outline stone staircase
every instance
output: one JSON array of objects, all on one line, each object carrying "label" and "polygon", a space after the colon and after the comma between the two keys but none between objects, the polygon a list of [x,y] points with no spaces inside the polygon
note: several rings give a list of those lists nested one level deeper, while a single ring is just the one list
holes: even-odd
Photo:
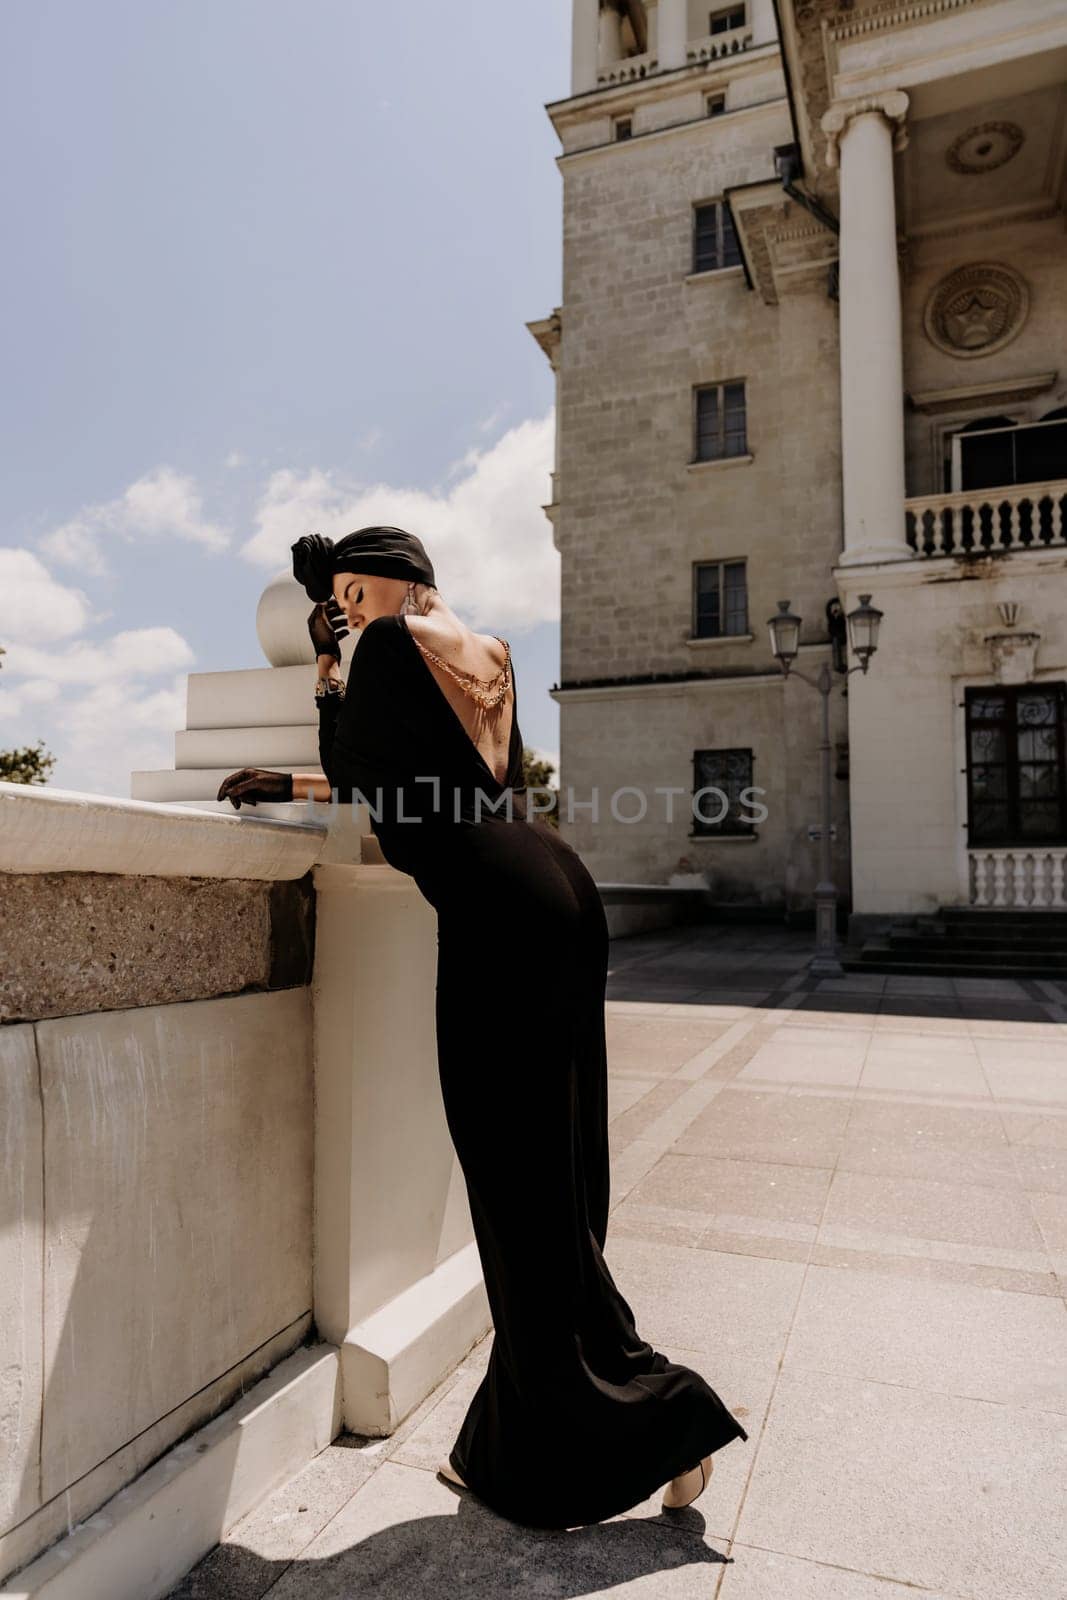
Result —
[{"label": "stone staircase", "polygon": [[1026,910],[941,906],[935,913],[903,917],[884,932],[867,939],[859,949],[842,952],[842,966],[848,971],[943,976],[1067,978],[1067,910]]}]

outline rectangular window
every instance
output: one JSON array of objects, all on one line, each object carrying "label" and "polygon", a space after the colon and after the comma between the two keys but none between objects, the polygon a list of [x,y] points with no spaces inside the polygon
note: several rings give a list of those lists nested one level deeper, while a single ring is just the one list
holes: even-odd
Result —
[{"label": "rectangular window", "polygon": [[630,139],[632,136],[632,119],[628,116],[615,118],[613,125],[614,137],[616,141]]},{"label": "rectangular window", "polygon": [[742,456],[748,453],[746,422],[745,387],[743,380],[701,387],[695,390],[695,461],[705,461]]},{"label": "rectangular window", "polygon": [[[751,748],[695,750],[693,755],[694,769],[692,810],[693,814],[692,832],[696,835],[718,836],[725,835],[748,835],[755,833],[755,825],[748,815],[752,809],[752,798],[742,799],[742,792],[752,787],[753,773],[753,753]],[[710,789],[716,792],[700,793]]]},{"label": "rectangular window", "polygon": [[1067,844],[1067,683],[1058,682],[965,689],[969,847]]},{"label": "rectangular window", "polygon": [[708,33],[713,35],[744,27],[746,22],[746,8],[744,4],[740,4],[714,11],[710,13]]},{"label": "rectangular window", "polygon": [[697,638],[748,634],[746,563],[742,560],[724,562],[694,562],[694,608],[692,637]]},{"label": "rectangular window", "polygon": [[723,114],[726,108],[726,98],[725,93],[710,94],[706,98],[706,114],[709,116],[715,116]]},{"label": "rectangular window", "polygon": [[1059,416],[1055,411],[1039,422],[1017,424],[1008,416],[979,420],[948,435],[951,477],[945,492],[1013,486],[1067,477],[1067,415]]},{"label": "rectangular window", "polygon": [[739,264],[741,259],[740,247],[729,206],[725,202],[717,201],[693,207],[693,273],[718,270]]}]

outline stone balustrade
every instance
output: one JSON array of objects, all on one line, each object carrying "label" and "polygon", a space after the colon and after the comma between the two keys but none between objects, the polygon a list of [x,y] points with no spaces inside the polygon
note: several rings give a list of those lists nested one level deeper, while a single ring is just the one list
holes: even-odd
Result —
[{"label": "stone balustrade", "polygon": [[[716,62],[746,50],[752,44],[752,28],[747,26],[689,41],[686,45],[686,65],[697,65]],[[597,85],[604,87],[640,81],[660,71],[661,65],[654,52],[647,52],[615,60],[597,70]]]},{"label": "stone balustrade", "polygon": [[1032,909],[1067,907],[1067,884],[1064,879],[1067,868],[1067,847],[1035,846],[1031,847],[977,848],[968,850],[970,903],[975,906]]},{"label": "stone balustrade", "polygon": [[743,27],[705,36],[688,42],[686,48],[686,59],[688,64],[700,64],[718,61],[748,49],[752,43],[753,33],[751,26]]},{"label": "stone balustrade", "polygon": [[642,54],[618,59],[599,69],[597,73],[597,83],[601,86],[607,86],[638,81],[658,71],[658,62],[653,54],[647,52]]},{"label": "stone balustrade", "polygon": [[1067,540],[1067,479],[946,494],[909,497],[905,503],[907,542],[920,557],[955,556],[1064,545]]}]

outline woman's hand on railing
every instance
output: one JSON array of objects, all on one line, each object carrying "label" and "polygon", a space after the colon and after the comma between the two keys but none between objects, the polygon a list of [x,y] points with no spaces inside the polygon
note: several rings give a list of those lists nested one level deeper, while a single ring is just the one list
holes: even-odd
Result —
[{"label": "woman's hand on railing", "polygon": [[229,799],[236,810],[244,802],[254,805],[261,801],[274,803],[292,801],[294,797],[293,774],[276,772],[265,769],[243,768],[227,776],[219,787],[217,800]]}]

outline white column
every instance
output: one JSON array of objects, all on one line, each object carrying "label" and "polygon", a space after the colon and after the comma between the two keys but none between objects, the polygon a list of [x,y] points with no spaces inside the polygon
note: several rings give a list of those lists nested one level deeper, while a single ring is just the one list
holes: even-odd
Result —
[{"label": "white column", "polygon": [[752,33],[752,47],[778,41],[778,34],[773,5],[773,0],[749,0],[748,17]]},{"label": "white column", "polygon": [[616,4],[610,0],[600,11],[599,24],[599,68],[603,70],[608,69],[623,57],[622,30],[622,16]]},{"label": "white column", "polygon": [[657,57],[659,69],[664,72],[686,65],[686,49],[688,41],[688,0],[658,0],[658,28]]},{"label": "white column", "polygon": [[827,163],[840,162],[840,256],[839,287],[844,526],[843,565],[911,557],[905,531],[905,485],[901,311],[892,153],[905,142],[903,123],[909,100],[903,92],[894,91],[849,102],[838,102],[823,116],[822,127],[828,138]]},{"label": "white column", "polygon": [[599,0],[573,0],[572,25],[572,93],[576,95],[594,89],[597,83],[597,68],[599,44]]}]

